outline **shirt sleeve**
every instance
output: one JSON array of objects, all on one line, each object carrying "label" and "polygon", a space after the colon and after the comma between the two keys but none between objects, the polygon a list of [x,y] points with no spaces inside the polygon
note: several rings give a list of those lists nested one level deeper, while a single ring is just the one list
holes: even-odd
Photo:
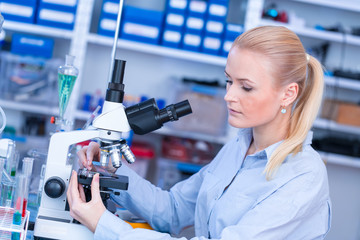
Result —
[{"label": "shirt sleeve", "polygon": [[162,232],[179,233],[183,228],[194,224],[194,216],[197,197],[207,166],[203,167],[200,171],[184,181],[178,183],[169,191],[165,191],[153,185],[139,176],[133,171],[125,166],[123,166],[121,171],[116,173],[129,176],[129,186],[127,191],[121,191],[120,196],[112,196],[113,199],[119,204],[134,214],[145,220],[155,229]]}]

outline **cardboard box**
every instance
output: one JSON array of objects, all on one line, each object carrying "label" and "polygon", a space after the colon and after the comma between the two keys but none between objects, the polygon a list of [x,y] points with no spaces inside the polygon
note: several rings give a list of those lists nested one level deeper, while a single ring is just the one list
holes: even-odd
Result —
[{"label": "cardboard box", "polygon": [[321,117],[327,119],[332,120],[340,124],[350,125],[355,126],[360,126],[360,105],[357,105],[353,103],[343,102],[332,100],[325,100],[322,106]]},{"label": "cardboard box", "polygon": [[337,110],[338,112],[336,121],[341,124],[351,125],[356,126],[360,126],[360,105],[353,104],[349,103],[340,103]]}]

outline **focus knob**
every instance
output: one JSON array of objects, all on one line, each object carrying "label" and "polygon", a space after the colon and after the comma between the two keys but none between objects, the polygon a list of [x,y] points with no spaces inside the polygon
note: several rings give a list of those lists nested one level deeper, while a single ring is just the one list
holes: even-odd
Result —
[{"label": "focus knob", "polygon": [[65,183],[61,178],[57,177],[50,177],[46,182],[44,188],[45,193],[51,198],[58,198],[64,193],[65,189]]}]

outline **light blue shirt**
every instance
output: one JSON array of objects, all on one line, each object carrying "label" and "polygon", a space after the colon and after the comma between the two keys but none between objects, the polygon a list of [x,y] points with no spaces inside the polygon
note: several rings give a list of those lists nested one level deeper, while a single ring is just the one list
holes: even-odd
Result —
[{"label": "light blue shirt", "polygon": [[164,191],[152,185],[124,166],[119,169],[117,173],[129,176],[129,189],[122,192],[116,199],[119,203],[133,213],[144,219],[157,231],[142,229],[133,229],[125,222],[107,211],[103,214],[98,223],[95,233],[95,239],[174,239],[167,232],[178,234],[186,226],[194,225],[196,235],[193,239],[287,239],[323,239],[330,229],[331,215],[331,206],[326,168],[318,153],[310,146],[312,138],[311,131],[304,142],[302,151],[294,156],[289,154],[270,182],[265,179],[264,169],[271,154],[281,142],[276,143],[261,151],[245,157],[252,138],[252,129],[240,129],[238,136],[224,146],[211,163],[207,165],[188,179],[178,183],[169,191]]}]

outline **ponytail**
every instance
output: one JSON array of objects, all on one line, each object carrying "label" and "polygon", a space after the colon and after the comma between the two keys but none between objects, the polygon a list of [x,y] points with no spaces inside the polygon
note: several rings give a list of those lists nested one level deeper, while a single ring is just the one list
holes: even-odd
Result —
[{"label": "ponytail", "polygon": [[309,55],[309,60],[307,64],[307,77],[303,91],[294,106],[290,120],[290,127],[288,136],[273,153],[265,169],[267,179],[269,180],[280,166],[289,154],[298,154],[302,149],[302,145],[306,138],[307,134],[311,128],[313,123],[316,118],[322,101],[323,89],[324,88],[323,71],[321,64],[314,58]]}]

